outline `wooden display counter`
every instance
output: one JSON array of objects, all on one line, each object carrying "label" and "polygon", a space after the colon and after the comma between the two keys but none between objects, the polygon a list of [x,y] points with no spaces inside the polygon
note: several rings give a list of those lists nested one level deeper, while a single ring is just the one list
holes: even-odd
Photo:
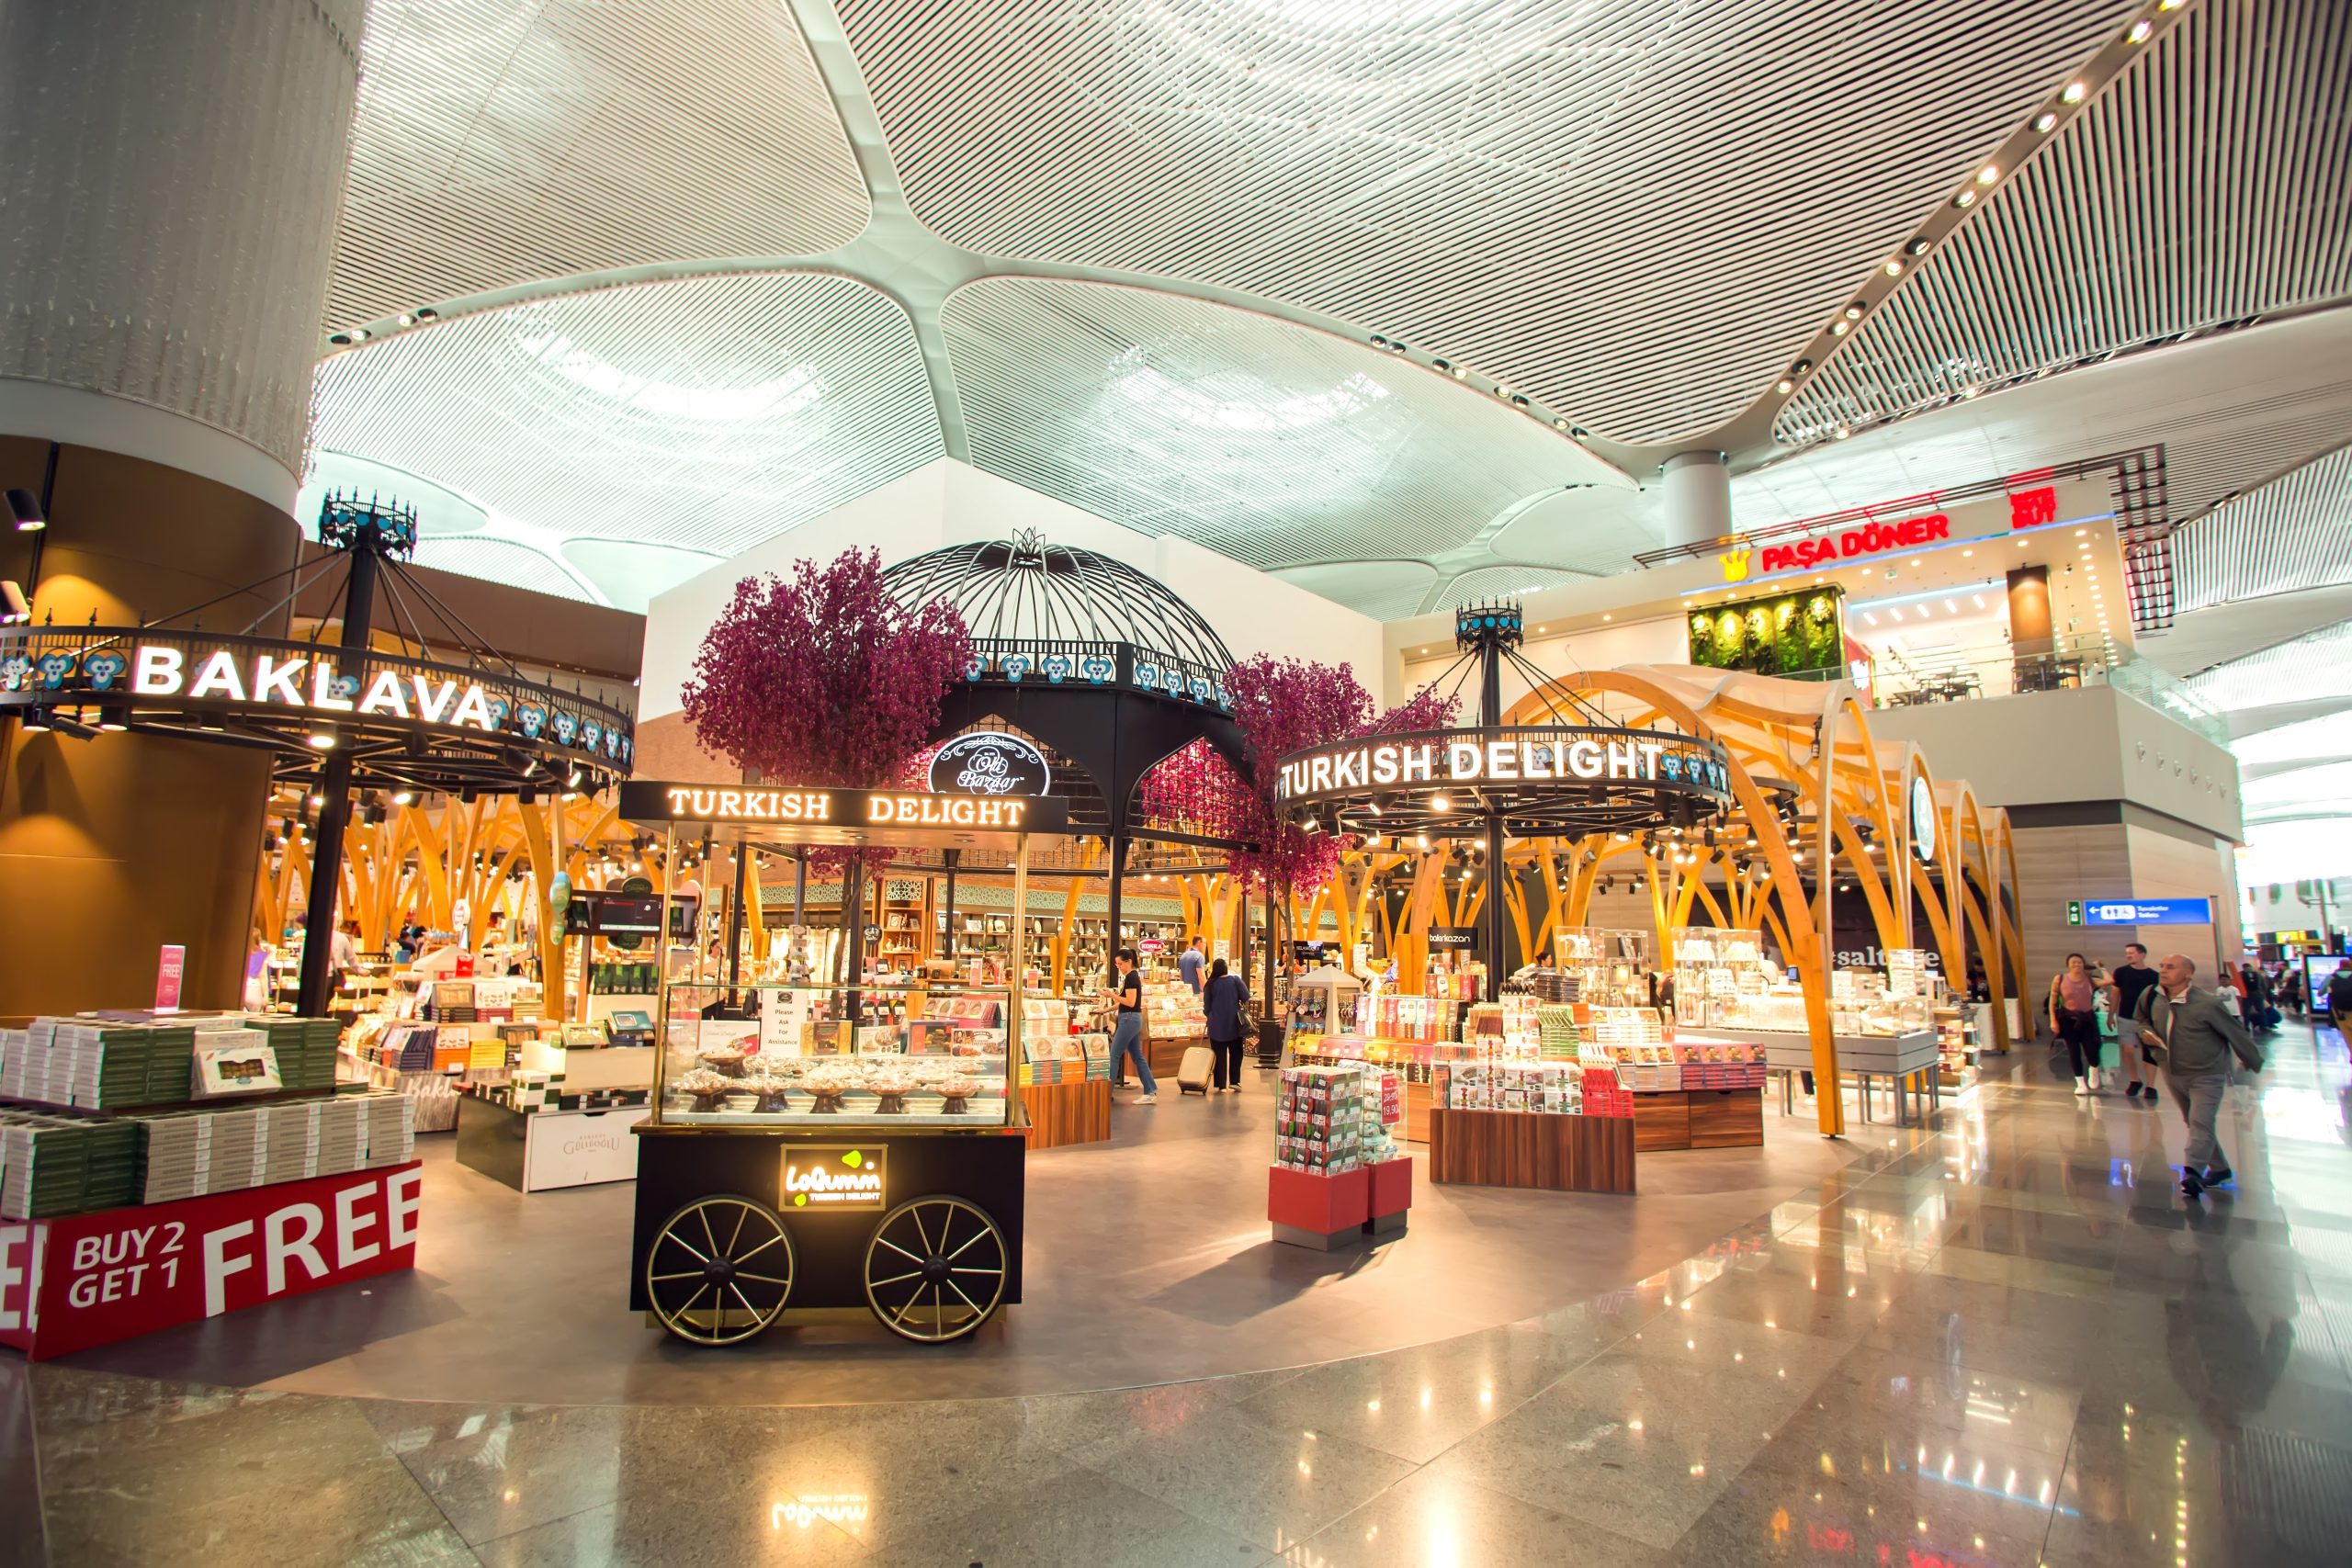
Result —
[{"label": "wooden display counter", "polygon": [[1636,1122],[1627,1118],[1431,1108],[1428,1112],[1430,1179],[1436,1183],[1530,1188],[1555,1190],[1629,1193],[1635,1191]]},{"label": "wooden display counter", "polygon": [[1077,1082],[1023,1086],[1019,1092],[1029,1122],[1023,1133],[1030,1151],[1107,1141],[1111,1134],[1111,1085],[1107,1080],[1094,1079]]},{"label": "wooden display counter", "polygon": [[1640,1153],[1721,1147],[1761,1146],[1763,1142],[1762,1095],[1760,1089],[1634,1091],[1631,1096],[1634,1110],[1635,1146]]}]

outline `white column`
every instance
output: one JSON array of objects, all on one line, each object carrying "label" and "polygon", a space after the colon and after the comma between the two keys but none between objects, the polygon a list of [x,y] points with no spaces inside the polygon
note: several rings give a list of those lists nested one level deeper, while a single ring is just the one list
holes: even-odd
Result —
[{"label": "white column", "polygon": [[1665,545],[1668,547],[1704,545],[1734,532],[1725,458],[1720,451],[1705,450],[1679,453],[1663,463],[1665,510]]},{"label": "white column", "polygon": [[343,190],[366,0],[37,0],[0,6],[0,432],[124,453],[213,479],[290,510],[304,446],[313,368]]}]

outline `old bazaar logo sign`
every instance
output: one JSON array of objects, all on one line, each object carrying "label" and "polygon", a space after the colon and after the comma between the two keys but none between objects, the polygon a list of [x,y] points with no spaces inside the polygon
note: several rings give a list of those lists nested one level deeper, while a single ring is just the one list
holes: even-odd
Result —
[{"label": "old bazaar logo sign", "polygon": [[781,1205],[793,1209],[876,1210],[885,1207],[887,1150],[884,1146],[786,1145],[782,1153]]},{"label": "old bazaar logo sign", "polygon": [[929,786],[934,792],[975,795],[985,796],[1048,795],[1050,788],[1050,768],[1040,750],[1019,737],[1001,732],[978,732],[951,739],[933,756],[929,772]]}]

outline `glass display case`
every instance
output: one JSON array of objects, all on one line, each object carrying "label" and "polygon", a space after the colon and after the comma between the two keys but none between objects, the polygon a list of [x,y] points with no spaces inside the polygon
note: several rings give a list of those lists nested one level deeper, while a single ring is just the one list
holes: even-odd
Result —
[{"label": "glass display case", "polygon": [[1583,927],[1560,927],[1554,931],[1553,961],[1557,969],[1577,976],[1576,999],[1596,1006],[1645,1006],[1650,1003],[1650,935],[1644,931]]},{"label": "glass display case", "polygon": [[667,994],[652,1118],[656,1123],[733,1127],[1002,1129],[1012,1124],[1007,1065],[1016,1043],[1010,993],[1001,988],[810,985],[728,987],[700,983],[672,986]]}]

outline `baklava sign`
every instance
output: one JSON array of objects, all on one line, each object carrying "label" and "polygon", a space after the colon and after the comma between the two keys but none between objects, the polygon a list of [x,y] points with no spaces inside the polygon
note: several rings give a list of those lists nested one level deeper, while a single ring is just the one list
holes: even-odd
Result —
[{"label": "baklava sign", "polygon": [[886,1148],[877,1146],[786,1145],[782,1156],[781,1207],[789,1210],[879,1210],[886,1205]]}]

